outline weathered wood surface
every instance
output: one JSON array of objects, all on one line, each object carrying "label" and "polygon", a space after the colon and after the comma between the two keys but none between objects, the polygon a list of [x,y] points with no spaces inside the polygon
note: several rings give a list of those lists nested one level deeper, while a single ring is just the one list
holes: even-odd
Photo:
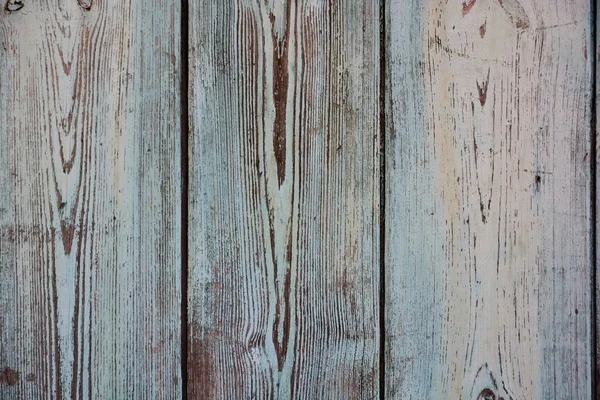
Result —
[{"label": "weathered wood surface", "polygon": [[591,91],[590,2],[581,0],[421,1],[386,0],[387,61],[386,224],[385,259],[386,399],[592,399],[591,389],[590,194],[590,116]]},{"label": "weathered wood surface", "polygon": [[600,106],[600,93],[597,82],[600,66],[598,62],[600,58],[600,34],[598,31],[597,23],[600,12],[595,2],[595,17],[593,18],[596,48],[591,50],[595,52],[594,87],[596,98],[595,107],[593,117],[595,120],[595,132],[593,132],[595,141],[595,152],[596,156],[595,163],[595,181],[593,186],[595,190],[595,205],[594,212],[596,231],[595,229],[594,257],[595,269],[594,282],[595,286],[594,313],[592,316],[595,329],[594,333],[595,347],[593,355],[595,359],[593,388],[596,399],[600,397],[600,337],[598,334],[600,327],[600,292],[600,281],[598,278],[600,275],[600,265],[597,263],[600,258],[600,241],[597,233],[600,228],[600,218],[598,211],[600,208],[600,185],[598,185],[598,179],[600,175],[600,152],[598,147],[600,143],[600,120],[598,117],[597,111]]},{"label": "weathered wood surface", "polygon": [[[3,0],[0,11],[0,399],[59,398],[182,398],[182,369],[188,368],[188,398],[225,399],[268,398],[378,398],[381,390],[388,399],[592,399],[593,327],[592,269],[591,144],[592,63],[590,3],[582,0],[422,0],[385,0],[383,27],[378,0],[206,0],[189,2],[189,216],[181,215],[181,132],[186,133],[180,114],[182,67],[180,3],[91,0]],[[385,242],[380,241],[380,78],[385,78]],[[182,224],[189,225],[188,298],[182,298]],[[385,321],[380,321],[380,247],[385,253]],[[180,337],[187,321],[188,365],[182,363]],[[385,330],[384,365],[380,365],[380,328]],[[385,30],[385,58],[380,58],[380,27]],[[189,319],[182,324],[181,305],[187,301]],[[380,388],[380,368],[384,370],[384,387]]]},{"label": "weathered wood surface", "polygon": [[67,398],[181,398],[180,305],[180,233],[180,10],[177,2],[154,0],[149,2],[92,0],[22,1],[3,1],[0,13],[0,399]]},{"label": "weathered wood surface", "polygon": [[377,398],[379,390],[379,132],[379,5],[377,0],[301,1],[258,1],[230,0],[190,2],[190,133],[189,392],[191,398],[221,399],[278,398]]}]

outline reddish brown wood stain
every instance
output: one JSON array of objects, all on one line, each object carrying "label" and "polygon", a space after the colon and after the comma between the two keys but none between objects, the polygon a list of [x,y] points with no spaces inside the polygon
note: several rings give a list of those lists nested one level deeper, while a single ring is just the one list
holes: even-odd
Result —
[{"label": "reddish brown wood stain", "polygon": [[[287,106],[288,88],[290,84],[288,70],[289,44],[291,23],[289,23],[292,4],[286,2],[286,26],[284,35],[280,37],[272,30],[273,51],[274,55],[273,60],[273,93],[275,112],[275,116],[273,140],[273,145],[276,159],[278,183],[281,187],[286,175],[286,156],[287,152],[286,135],[287,131],[286,126],[288,121],[286,117],[288,112]],[[270,12],[269,17],[271,22],[275,23],[275,16]]]},{"label": "reddish brown wood stain", "polygon": [[474,6],[477,0],[468,0],[467,2],[463,2],[462,5],[462,15],[464,16],[469,13]]},{"label": "reddish brown wood stain", "polygon": [[476,83],[479,96],[479,101],[482,108],[485,104],[487,99],[487,93],[489,84],[490,70],[488,67],[488,71],[487,76],[485,81],[480,84],[479,82]]},{"label": "reddish brown wood stain", "polygon": [[[215,344],[222,340],[216,332],[212,332],[201,340],[191,340],[190,354],[194,356],[189,359],[188,367],[190,371],[203,371],[203,373],[198,375],[193,375],[189,382],[188,393],[194,396],[205,399],[212,399],[218,397],[218,391],[215,385],[218,383],[218,371],[213,364],[213,359],[211,355],[214,350]],[[191,333],[200,331],[197,326],[188,331]]]},{"label": "reddish brown wood stain", "polygon": [[0,371],[0,385],[4,385],[13,386],[17,384],[19,380],[19,373],[7,367],[4,368],[4,369]]}]

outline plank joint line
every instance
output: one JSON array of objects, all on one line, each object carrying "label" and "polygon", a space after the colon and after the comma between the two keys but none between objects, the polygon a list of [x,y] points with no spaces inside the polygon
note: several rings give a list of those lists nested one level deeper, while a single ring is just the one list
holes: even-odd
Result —
[{"label": "plank joint line", "polygon": [[596,17],[597,7],[596,0],[591,0],[590,25],[591,37],[590,41],[591,45],[591,93],[591,107],[590,168],[591,189],[590,191],[591,205],[591,286],[591,348],[592,352],[591,373],[591,387],[593,398],[598,398],[600,391],[598,387],[598,355],[597,330],[598,326],[597,305],[598,300],[597,283],[597,226],[597,171],[596,167],[597,159],[597,153],[596,148],[597,142],[596,102],[596,98],[597,48],[596,30],[597,16]]},{"label": "plank joint line", "polygon": [[188,0],[181,0],[181,91],[180,95],[181,107],[181,175],[182,183],[181,188],[182,192],[181,199],[181,245],[182,249],[181,294],[181,365],[182,387],[182,398],[187,400],[188,380],[188,245],[188,209],[189,157],[188,151],[189,145],[189,112],[188,105],[189,99],[188,92],[189,48],[189,7]]},{"label": "plank joint line", "polygon": [[380,83],[379,104],[380,114],[379,118],[380,138],[380,219],[380,252],[379,256],[380,260],[380,294],[379,298],[380,312],[379,318],[380,322],[379,355],[379,391],[381,400],[385,399],[385,291],[385,208],[386,188],[385,181],[386,173],[385,154],[386,104],[385,100],[386,86],[386,42],[385,38],[386,34],[386,11],[385,4],[386,0],[380,0],[380,22],[379,75]]}]

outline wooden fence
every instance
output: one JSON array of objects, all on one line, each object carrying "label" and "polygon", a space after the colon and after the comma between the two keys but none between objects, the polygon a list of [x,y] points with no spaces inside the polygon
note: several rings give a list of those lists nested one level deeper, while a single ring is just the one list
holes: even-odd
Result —
[{"label": "wooden fence", "polygon": [[424,399],[506,400],[597,399],[596,224],[596,5],[591,0],[2,0],[0,12],[0,399]]}]

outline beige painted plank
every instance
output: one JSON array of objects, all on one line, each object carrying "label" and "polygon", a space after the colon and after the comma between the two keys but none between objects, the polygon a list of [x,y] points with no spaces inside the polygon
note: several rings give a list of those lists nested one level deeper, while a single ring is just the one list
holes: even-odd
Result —
[{"label": "beige painted plank", "polygon": [[23,1],[9,0],[1,3],[0,18],[0,399],[65,398],[177,398],[181,397],[180,350],[180,117],[179,113],[180,65],[179,7],[177,2],[154,0],[148,2],[91,0]]},{"label": "beige painted plank", "polygon": [[190,166],[189,393],[191,398],[221,399],[278,398],[378,398],[379,322],[378,318],[379,262],[379,3],[374,0],[294,1],[206,0],[190,3],[190,107],[191,125]]},{"label": "beige painted plank", "polygon": [[590,103],[591,97],[590,2],[582,0],[415,1],[386,0],[387,75],[386,210],[386,316],[386,399],[591,399],[590,184]]}]

